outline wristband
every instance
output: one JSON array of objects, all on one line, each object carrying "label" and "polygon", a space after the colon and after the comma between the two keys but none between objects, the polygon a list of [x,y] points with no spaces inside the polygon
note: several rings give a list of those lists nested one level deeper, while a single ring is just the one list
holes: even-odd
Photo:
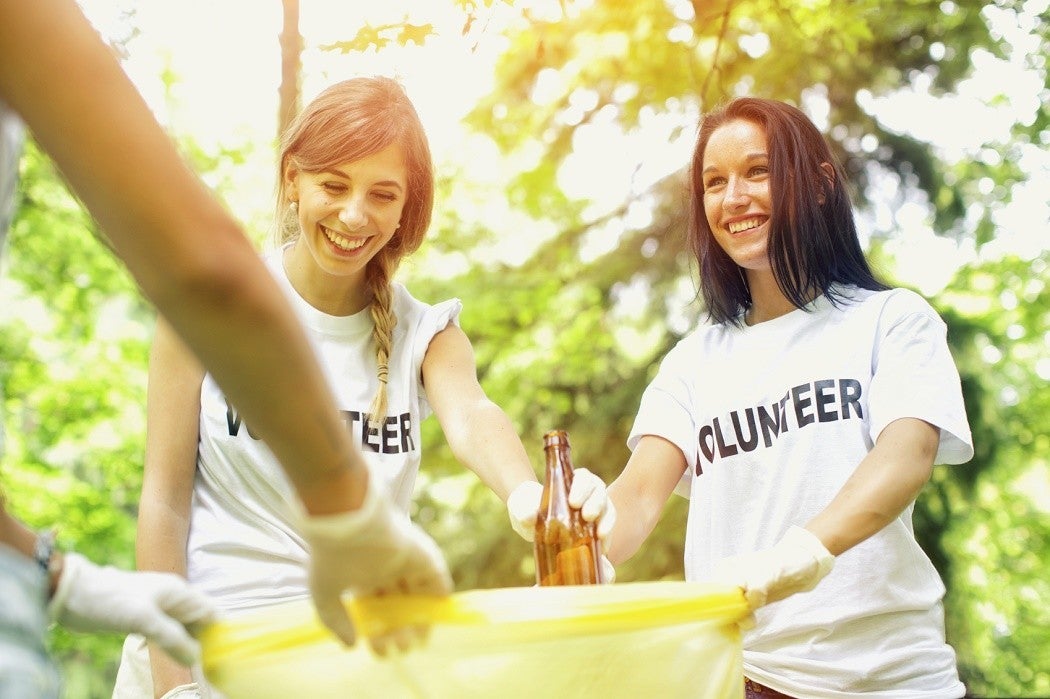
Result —
[{"label": "wristband", "polygon": [[38,533],[34,549],[34,559],[42,572],[46,576],[48,584],[48,600],[53,594],[57,578],[60,571],[59,559],[56,555],[55,544],[55,531],[50,529]]},{"label": "wristband", "polygon": [[50,572],[51,560],[54,552],[55,538],[55,534],[53,530],[46,530],[39,533],[36,540],[34,552],[34,559],[43,573],[47,574]]}]

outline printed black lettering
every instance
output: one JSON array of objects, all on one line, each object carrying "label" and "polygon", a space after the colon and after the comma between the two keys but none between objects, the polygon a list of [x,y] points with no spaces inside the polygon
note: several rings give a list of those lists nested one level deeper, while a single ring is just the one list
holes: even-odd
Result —
[{"label": "printed black lettering", "polygon": [[812,404],[812,399],[807,396],[811,389],[811,384],[804,384],[792,388],[790,392],[794,406],[794,410],[797,424],[800,428],[815,421],[814,415],[803,412]]},{"label": "printed black lettering", "polygon": [[752,451],[756,448],[758,441],[758,433],[755,420],[754,412],[752,408],[747,408],[745,412],[748,430],[748,436],[745,438],[742,432],[738,411],[732,411],[731,416],[737,443],[746,453]]},{"label": "printed black lettering", "polygon": [[[373,422],[369,413],[362,413],[362,427],[361,440],[362,446],[376,453],[380,453],[380,444],[378,440],[379,430],[378,426],[373,427]],[[377,440],[373,442],[373,436]]]},{"label": "printed black lettering", "polygon": [[701,452],[708,462],[713,463],[714,459],[714,443],[713,428],[709,425],[704,425],[700,430],[698,436],[698,445]]},{"label": "printed black lettering", "polygon": [[226,416],[227,414],[228,434],[231,436],[236,436],[239,432],[241,421],[239,416],[232,408],[232,407],[227,400],[227,409]]},{"label": "printed black lettering", "polygon": [[[819,379],[811,383],[794,386],[773,403],[734,410],[727,413],[731,426],[722,423],[728,418],[712,418],[711,423],[700,427],[697,434],[698,457],[695,472],[697,476],[702,475],[704,463],[713,464],[717,458],[725,459],[741,453],[752,452],[760,447],[771,448],[778,439],[789,431],[791,424],[788,411],[789,402],[798,428],[819,423],[826,423],[851,417],[851,413],[862,419],[862,385],[856,379]],[[841,408],[836,407],[837,400]]]},{"label": "printed black lettering", "polygon": [[735,444],[726,444],[722,432],[718,418],[713,419],[713,427],[719,456],[723,458],[734,455],[739,451]]},{"label": "printed black lettering", "polygon": [[411,414],[406,412],[400,415],[401,449],[402,453],[406,453],[415,450],[414,440],[412,438],[411,429],[412,425],[411,418]]},{"label": "printed black lettering", "polygon": [[782,422],[781,417],[781,412],[778,407],[778,404],[773,404],[768,413],[765,406],[758,406],[758,420],[762,433],[764,446],[767,448],[771,446],[773,439],[779,435]]},{"label": "printed black lettering", "polygon": [[831,379],[823,379],[814,382],[816,400],[817,416],[819,422],[827,422],[835,420],[837,417],[835,410],[826,410],[826,407],[830,405],[835,401],[834,388],[835,381]]},{"label": "printed black lettering", "polygon": [[841,419],[849,419],[849,408],[852,404],[857,417],[863,419],[863,415],[860,402],[862,392],[860,382],[854,379],[839,379],[839,392],[841,407]]},{"label": "printed black lettering", "polygon": [[[242,421],[239,415],[233,408],[229,401],[226,401],[227,409],[227,415],[228,434],[232,437],[238,435]],[[245,422],[245,428],[250,438],[256,440],[260,439]]]},{"label": "printed black lettering", "polygon": [[363,415],[358,411],[342,411],[347,421],[347,426],[348,430],[351,435],[354,434],[355,424],[361,421]]},{"label": "printed black lettering", "polygon": [[382,443],[382,453],[399,453],[398,444],[398,432],[397,434],[398,419],[396,416],[386,417],[383,423],[381,445]]}]

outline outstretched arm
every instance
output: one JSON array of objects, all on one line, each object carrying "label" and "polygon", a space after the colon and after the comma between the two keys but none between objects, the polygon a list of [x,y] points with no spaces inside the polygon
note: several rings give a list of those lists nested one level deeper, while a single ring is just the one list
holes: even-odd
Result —
[{"label": "outstretched arm", "polygon": [[609,496],[616,508],[617,516],[608,555],[613,564],[619,564],[633,556],[658,523],[665,504],[687,468],[686,459],[679,448],[661,437],[648,435],[641,437],[623,471],[609,486]]},{"label": "outstretched arm", "polygon": [[[202,594],[189,587],[183,579],[171,574],[134,573],[96,565],[79,554],[52,551],[43,564],[48,566],[49,600],[48,611],[51,618],[73,630],[140,633],[158,644],[181,663],[189,664],[199,656],[199,645],[186,630],[187,626],[208,621],[215,616],[214,605]],[[31,559],[41,553],[38,535],[9,514],[0,499],[0,542]]]},{"label": "outstretched arm", "polygon": [[[138,283],[281,462],[306,510],[303,529],[311,547],[311,577],[315,604],[327,624],[346,642],[352,642],[355,634],[338,598],[344,589],[364,594],[386,589],[437,594],[450,591],[452,580],[436,546],[421,530],[400,523],[380,488],[369,488],[369,472],[341,422],[329,389],[297,318],[239,226],[190,171],[136,89],[73,0],[0,0],[0,98],[18,113],[104,231]],[[377,539],[393,559],[362,578],[360,571],[369,569]]]},{"label": "outstretched arm", "polygon": [[214,375],[256,431],[263,436],[285,466],[308,511],[318,513],[347,510],[361,504],[367,474],[338,419],[335,407],[298,322],[241,229],[187,166],[111,53],[72,0],[37,2],[0,0],[0,98],[19,113],[101,227],[144,291]]},{"label": "outstretched arm", "polygon": [[458,326],[449,325],[432,339],[422,366],[423,379],[428,398],[450,447],[458,460],[473,472],[505,502],[516,487],[526,481],[536,482],[536,477],[524,448],[510,420],[503,410],[488,398],[478,381],[474,354],[468,338]]},{"label": "outstretched arm", "polygon": [[913,418],[902,418],[892,422],[882,431],[875,445],[825,509],[803,526],[793,526],[775,546],[766,550],[738,555],[720,561],[715,568],[715,579],[744,587],[749,604],[754,608],[812,589],[832,570],[835,557],[880,531],[901,514],[916,497],[930,477],[939,441],[939,430],[925,421]]},{"label": "outstretched arm", "polygon": [[862,461],[829,505],[804,527],[817,536],[830,553],[837,556],[881,530],[902,513],[907,506],[914,501],[930,478],[940,438],[939,430],[927,422],[913,418],[903,418],[891,422],[880,434],[874,448]]}]

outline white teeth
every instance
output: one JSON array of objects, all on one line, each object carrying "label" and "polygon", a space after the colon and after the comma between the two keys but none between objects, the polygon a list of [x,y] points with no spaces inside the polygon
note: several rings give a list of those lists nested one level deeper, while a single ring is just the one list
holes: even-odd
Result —
[{"label": "white teeth", "polygon": [[345,238],[322,226],[321,228],[327,239],[341,249],[347,251],[351,251],[361,247],[366,243],[366,238],[350,239]]},{"label": "white teeth", "polygon": [[758,227],[763,221],[759,218],[746,219],[747,220],[730,223],[728,227],[731,233],[738,233],[753,228]]}]

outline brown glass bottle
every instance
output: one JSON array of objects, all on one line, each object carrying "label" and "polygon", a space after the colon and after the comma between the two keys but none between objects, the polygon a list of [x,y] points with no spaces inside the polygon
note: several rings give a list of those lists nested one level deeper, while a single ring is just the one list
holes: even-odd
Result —
[{"label": "brown glass bottle", "polygon": [[540,507],[535,526],[534,550],[538,584],[542,586],[596,584],[601,584],[600,544],[595,523],[585,522],[579,509],[569,507],[569,492],[572,484],[573,470],[567,433],[561,430],[553,430],[544,435],[546,470]]}]

